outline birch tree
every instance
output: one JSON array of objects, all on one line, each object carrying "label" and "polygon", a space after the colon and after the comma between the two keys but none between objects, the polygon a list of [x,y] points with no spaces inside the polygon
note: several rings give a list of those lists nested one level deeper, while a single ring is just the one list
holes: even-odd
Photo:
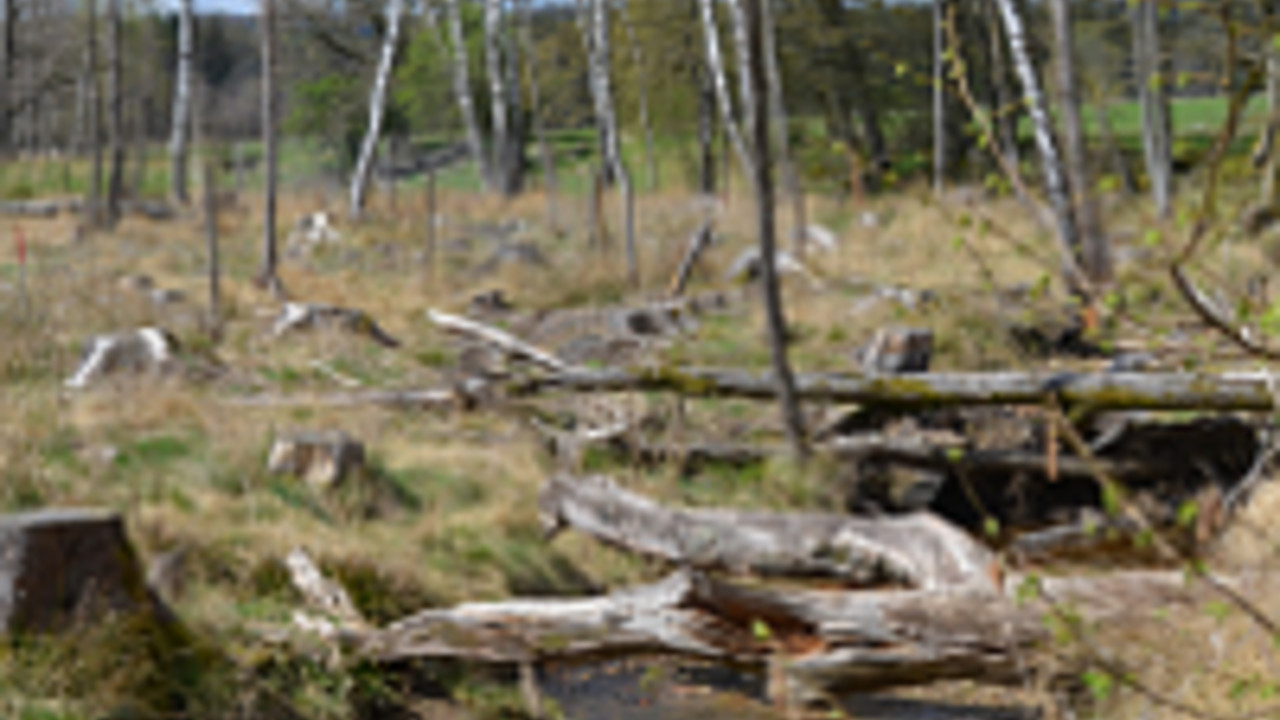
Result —
[{"label": "birch tree", "polygon": [[1036,144],[1041,161],[1043,178],[1053,214],[1063,261],[1063,273],[1069,287],[1080,291],[1079,275],[1081,243],[1062,162],[1054,136],[1046,99],[1041,89],[1037,72],[1032,62],[1028,48],[1024,22],[1014,0],[997,0],[1016,73],[1022,85],[1025,102],[1031,118]]},{"label": "birch tree", "polygon": [[1102,229],[1091,187],[1087,165],[1087,147],[1083,129],[1079,85],[1075,70],[1076,65],[1073,31],[1069,0],[1051,0],[1050,7],[1058,56],[1055,65],[1057,71],[1065,142],[1066,166],[1069,175],[1080,236],[1083,268],[1090,280],[1096,283],[1108,282],[1111,277],[1111,262],[1109,245]]},{"label": "birch tree", "polygon": [[108,0],[109,26],[109,104],[110,170],[108,178],[107,201],[107,218],[109,226],[114,226],[120,217],[123,188],[124,156],[124,116],[123,59],[123,24],[121,0]]},{"label": "birch tree", "polygon": [[476,116],[471,86],[468,54],[458,0],[445,0],[445,11],[453,53],[453,59],[451,71],[454,92],[469,151],[475,161],[477,172],[486,190],[492,190],[492,176]]},{"label": "birch tree", "polygon": [[265,165],[263,235],[261,266],[258,279],[259,285],[278,298],[284,295],[277,268],[276,208],[277,194],[277,132],[275,74],[276,54],[276,17],[275,0],[262,0],[261,25],[261,128]]},{"label": "birch tree", "polygon": [[706,55],[706,70],[709,75],[719,109],[725,133],[738,157],[744,172],[749,178],[753,175],[751,168],[751,157],[735,117],[733,105],[729,91],[719,39],[719,33],[713,4],[714,0],[698,0],[704,32],[704,47]]},{"label": "birch tree", "polygon": [[597,123],[601,136],[603,169],[617,181],[623,202],[623,219],[625,231],[625,247],[628,281],[633,288],[639,287],[639,275],[634,223],[634,196],[628,169],[621,156],[616,115],[609,74],[611,51],[606,0],[586,0],[589,4],[588,29],[588,75]]},{"label": "birch tree", "polygon": [[388,0],[386,11],[387,24],[369,103],[369,121],[361,146],[351,182],[349,214],[352,220],[359,220],[365,205],[368,185],[384,119],[386,99],[395,52],[399,38],[401,20],[403,13],[403,0]]},{"label": "birch tree", "polygon": [[490,169],[491,181],[497,190],[509,197],[519,192],[522,162],[518,122],[518,90],[515,72],[518,67],[513,45],[503,39],[509,37],[505,30],[503,0],[484,0],[484,40],[486,69],[490,85],[491,119],[492,124]]},{"label": "birch tree", "polygon": [[764,100],[770,93],[765,60],[765,12],[763,5],[769,0],[730,0],[741,4],[745,44],[747,65],[739,69],[748,77],[753,104],[743,109],[751,115],[753,161],[751,176],[755,197],[762,276],[762,291],[768,328],[774,379],[778,386],[783,421],[790,444],[797,459],[805,458],[807,451],[806,437],[793,377],[787,355],[787,333],[777,273],[773,182],[770,143],[770,112]]},{"label": "birch tree", "polygon": [[191,126],[191,104],[194,20],[193,0],[179,0],[177,51],[170,149],[171,167],[170,171],[171,194],[177,203],[188,203],[188,144]]},{"label": "birch tree", "polygon": [[1138,0],[1130,4],[1130,17],[1133,23],[1133,53],[1134,75],[1138,82],[1138,103],[1142,111],[1142,154],[1151,186],[1152,200],[1156,202],[1156,214],[1168,219],[1172,213],[1172,198],[1174,187],[1174,161],[1172,151],[1172,128],[1170,120],[1167,64],[1160,51],[1160,3],[1156,0]]}]

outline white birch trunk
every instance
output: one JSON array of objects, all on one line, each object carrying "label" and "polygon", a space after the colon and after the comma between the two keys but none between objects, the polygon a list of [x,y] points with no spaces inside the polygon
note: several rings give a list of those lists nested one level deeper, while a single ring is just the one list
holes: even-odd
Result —
[{"label": "white birch trunk", "polygon": [[752,160],[735,117],[724,68],[713,4],[714,0],[698,0],[704,31],[704,41],[707,60],[707,68],[711,75],[717,103],[719,105],[726,133],[739,159],[746,177],[752,176]]},{"label": "white birch trunk", "polygon": [[742,132],[745,137],[754,137],[753,122],[753,110],[756,106],[751,80],[747,72],[752,59],[748,42],[746,22],[741,0],[731,0],[727,2],[732,30],[736,60],[739,70],[739,97],[743,127]]},{"label": "white birch trunk", "polygon": [[502,19],[502,0],[484,0],[484,42],[486,69],[490,86],[491,116],[492,128],[489,163],[494,183],[501,192],[509,195],[507,159],[509,136],[508,122],[510,117],[507,105],[508,93],[506,87],[500,39]]},{"label": "white birch trunk", "polygon": [[178,55],[175,76],[174,100],[170,144],[171,168],[170,173],[171,193],[175,202],[188,203],[188,146],[191,124],[191,81],[192,76],[194,20],[193,0],[180,0],[178,22]]},{"label": "white birch trunk", "polygon": [[478,174],[486,190],[492,190],[492,179],[488,161],[476,117],[471,88],[468,55],[459,6],[459,0],[445,0],[445,10],[453,52],[452,74],[455,97],[469,150],[475,161]]},{"label": "white birch trunk", "polygon": [[618,183],[623,199],[623,220],[625,235],[625,247],[628,281],[634,289],[639,285],[638,263],[634,227],[634,203],[633,190],[628,170],[621,156],[616,116],[609,73],[611,55],[606,0],[590,0],[589,31],[589,67],[590,83],[598,125],[602,136],[603,162],[609,173]]},{"label": "white birch trunk", "polygon": [[1068,286],[1078,290],[1079,280],[1080,238],[1065,177],[1063,164],[1054,136],[1046,99],[1041,89],[1038,77],[1029,53],[1024,23],[1014,0],[997,0],[1016,72],[1023,87],[1024,98],[1032,121],[1036,144],[1040,156],[1046,190],[1054,216],[1064,266],[1063,270]]},{"label": "white birch trunk", "polygon": [[[1157,213],[1162,219],[1170,217],[1172,210],[1172,159],[1170,114],[1165,69],[1160,54],[1158,19],[1159,10],[1157,0],[1140,0],[1132,6],[1133,40],[1133,56],[1142,119],[1144,160]],[[1270,201],[1269,194],[1263,201]]]},{"label": "white birch trunk", "polygon": [[369,122],[361,147],[351,184],[349,213],[352,220],[359,220],[365,204],[368,184],[383,122],[386,98],[403,11],[403,0],[389,0],[386,10],[387,26],[369,103]]}]

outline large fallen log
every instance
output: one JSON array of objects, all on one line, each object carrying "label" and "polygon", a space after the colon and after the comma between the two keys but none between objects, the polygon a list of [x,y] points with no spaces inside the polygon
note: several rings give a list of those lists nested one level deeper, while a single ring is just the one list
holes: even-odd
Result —
[{"label": "large fallen log", "polygon": [[1092,622],[1191,600],[1181,573],[1123,573],[1104,576],[1040,580],[1041,593],[1028,601],[1016,602],[1020,581],[1010,580],[1000,595],[987,592],[802,590],[735,584],[683,569],[655,584],[586,599],[522,599],[427,610],[362,635],[355,647],[361,656],[381,663],[423,658],[448,658],[500,663],[527,663],[547,660],[585,662],[620,655],[653,653],[695,657],[739,665],[763,665],[771,655],[784,656],[790,697],[810,699],[958,677],[999,684],[1023,679],[1025,652],[1050,639],[1043,617],[1049,602],[1068,603],[1073,615]]},{"label": "large fallen log", "polygon": [[[880,375],[797,374],[796,379],[797,394],[804,400],[911,408],[963,405],[1034,405],[1053,398],[1068,406],[1085,406],[1100,410],[1138,410],[1271,411],[1276,405],[1268,377],[1187,373],[1105,373],[999,372],[995,373],[929,373],[906,376]],[[735,397],[765,400],[775,399],[777,385],[769,374],[729,369],[693,368],[616,369],[584,369],[527,379],[512,385],[513,392],[527,394],[553,389],[577,392],[620,392],[633,391],[672,392],[692,397]]]},{"label": "large fallen log", "polygon": [[539,515],[549,536],[569,526],[610,544],[686,566],[774,576],[834,578],[851,585],[867,586],[891,584],[927,590],[949,589],[994,590],[995,558],[957,528],[931,514],[920,513],[878,518],[856,518],[838,514],[753,512],[716,509],[670,509],[620,487],[604,476],[574,477],[563,475],[551,478],[539,496]]}]

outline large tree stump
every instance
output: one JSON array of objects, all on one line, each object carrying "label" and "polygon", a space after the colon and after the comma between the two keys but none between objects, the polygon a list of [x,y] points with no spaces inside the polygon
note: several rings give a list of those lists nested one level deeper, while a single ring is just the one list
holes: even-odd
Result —
[{"label": "large tree stump", "polygon": [[53,631],[75,623],[92,622],[109,614],[153,609],[136,555],[127,538],[121,517],[112,512],[82,509],[40,511],[0,516],[0,625],[8,632]]}]

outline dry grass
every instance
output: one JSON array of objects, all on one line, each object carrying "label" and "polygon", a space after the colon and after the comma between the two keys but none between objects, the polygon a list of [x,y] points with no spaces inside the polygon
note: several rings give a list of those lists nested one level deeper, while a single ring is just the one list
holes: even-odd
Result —
[{"label": "dry grass", "polygon": [[[470,272],[484,251],[432,272],[411,260],[424,241],[421,199],[402,193],[394,219],[376,215],[358,228],[339,222],[346,244],[304,263],[285,261],[284,284],[297,299],[360,307],[406,344],[391,352],[357,339],[327,336],[271,341],[265,333],[275,306],[248,282],[256,267],[260,230],[254,205],[222,217],[225,336],[214,351],[234,372],[214,386],[176,382],[126,384],[69,397],[59,383],[73,369],[81,340],[93,333],[171,319],[128,297],[115,280],[123,273],[146,273],[161,286],[184,290],[194,312],[204,300],[203,239],[196,215],[165,224],[129,219],[114,233],[75,242],[75,220],[0,220],[0,238],[20,224],[33,246],[31,314],[23,318],[8,300],[0,311],[0,401],[7,410],[0,427],[3,508],[80,504],[106,505],[122,511],[145,555],[181,544],[191,548],[191,584],[176,608],[198,633],[230,639],[234,656],[257,657],[254,627],[285,621],[297,601],[283,580],[278,561],[291,547],[304,546],[349,583],[370,616],[385,620],[421,606],[528,593],[589,592],[655,576],[661,569],[572,535],[543,544],[532,508],[549,461],[519,422],[494,416],[406,415],[378,409],[246,409],[221,402],[231,393],[339,390],[312,362],[318,360],[369,387],[436,386],[452,351],[424,320],[425,308],[459,309],[474,291],[500,287],[521,306],[536,308],[604,304],[627,298],[618,237],[610,254],[587,252],[582,232],[552,233],[541,222],[545,199],[533,193],[512,202],[444,192],[442,242],[458,237],[474,222],[524,218],[530,223],[522,239],[538,243],[554,261],[546,270],[514,269],[485,279]],[[988,282],[1037,284],[1055,251],[1012,200],[994,200],[972,208],[905,195],[853,208],[820,199],[811,203],[812,218],[838,231],[839,249],[807,259],[827,289],[818,292],[793,279],[787,280],[787,307],[798,332],[793,355],[802,370],[849,369],[849,352],[885,323],[921,324],[936,330],[941,368],[1007,367],[1022,361],[992,319],[995,305]],[[1147,645],[1162,652],[1131,660],[1188,699],[1200,695],[1228,705],[1229,689],[1198,655],[1160,641],[1170,623],[1197,640],[1226,645],[1217,657],[1240,673],[1269,670],[1270,649],[1237,615],[1218,621],[1193,610],[1107,636],[1129,652]],[[291,428],[340,428],[368,443],[383,482],[395,486],[397,500],[373,507],[310,494],[304,487],[264,473],[264,458],[272,433]],[[837,494],[827,467],[801,472],[778,465],[750,472],[712,474],[693,485],[668,472],[618,471],[624,481],[659,498],[688,503],[775,507],[830,506]],[[683,194],[642,196],[639,208],[644,297],[660,297],[702,212]],[[762,319],[751,302],[723,316],[705,319],[700,333],[667,350],[667,361],[764,366]],[[686,425],[676,424],[674,402],[654,397],[644,407],[670,421],[663,437],[677,441],[688,434],[776,438],[774,410],[742,403],[688,403]],[[718,287],[731,258],[753,242],[750,202],[736,195],[719,211],[717,229],[723,239],[694,280],[699,287]],[[933,289],[943,301],[914,311],[887,305],[855,314],[861,291],[853,279]],[[292,697],[320,717],[343,717],[344,694],[304,677]],[[279,215],[286,220],[323,207],[340,217],[342,207],[318,192],[286,195]],[[1219,271],[1233,276],[1257,266],[1258,251],[1238,242],[1221,251]],[[40,684],[41,662],[31,661],[28,673],[0,673],[29,686],[24,694],[74,695],[73,688]],[[1112,226],[1136,232],[1149,222],[1136,211],[1121,208]],[[560,203],[564,227],[579,228],[584,208],[576,198]],[[188,345],[206,348],[199,322],[177,328]],[[1276,543],[1270,536],[1254,545],[1252,558],[1266,564]],[[1139,700],[1123,700],[1109,716],[1125,718]],[[1253,505],[1261,519],[1275,500],[1264,494]]]}]

